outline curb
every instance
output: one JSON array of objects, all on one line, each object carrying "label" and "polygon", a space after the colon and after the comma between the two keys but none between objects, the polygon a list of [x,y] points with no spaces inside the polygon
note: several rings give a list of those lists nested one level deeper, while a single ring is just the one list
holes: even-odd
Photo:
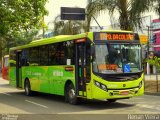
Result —
[{"label": "curb", "polygon": [[160,92],[154,93],[145,92],[144,94],[147,95],[160,96]]}]

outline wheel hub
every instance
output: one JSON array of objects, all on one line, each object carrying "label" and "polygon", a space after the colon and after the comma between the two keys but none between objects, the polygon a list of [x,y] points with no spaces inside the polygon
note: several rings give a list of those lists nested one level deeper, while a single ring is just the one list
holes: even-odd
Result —
[{"label": "wheel hub", "polygon": [[74,98],[75,96],[75,92],[72,88],[69,92],[69,96],[70,98]]}]

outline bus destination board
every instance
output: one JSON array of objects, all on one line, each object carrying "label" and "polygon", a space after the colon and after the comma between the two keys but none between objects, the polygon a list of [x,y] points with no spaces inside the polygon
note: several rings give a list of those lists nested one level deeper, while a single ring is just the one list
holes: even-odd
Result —
[{"label": "bus destination board", "polygon": [[131,33],[109,33],[102,32],[98,33],[95,33],[94,37],[95,35],[95,39],[93,40],[110,40],[115,41],[113,40],[118,41],[126,41],[124,40],[128,41],[126,40],[132,41],[134,39],[134,35]]}]

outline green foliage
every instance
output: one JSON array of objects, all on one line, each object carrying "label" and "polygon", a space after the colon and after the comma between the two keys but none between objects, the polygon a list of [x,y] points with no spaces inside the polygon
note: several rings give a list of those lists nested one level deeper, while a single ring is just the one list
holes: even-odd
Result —
[{"label": "green foliage", "polygon": [[60,20],[60,16],[58,15],[55,19],[53,23],[54,25],[54,29],[53,31],[55,35],[71,35],[78,34],[82,32],[85,32],[86,30],[86,23],[84,21],[72,20],[68,20],[62,21]]},{"label": "green foliage", "polygon": [[155,1],[157,0],[88,0],[87,12],[89,16],[88,18],[88,22],[90,25],[91,17],[91,16],[95,16],[96,17],[103,11],[108,11],[111,17],[112,16],[113,16],[115,12],[118,12],[119,14],[119,20],[120,28],[123,30],[133,30],[134,27],[141,27],[141,17],[144,12],[151,10],[152,7],[153,9],[153,3],[157,2]]},{"label": "green foliage", "polygon": [[160,68],[160,61],[156,56],[152,59],[146,59],[145,62],[146,62],[159,68]]},{"label": "green foliage", "polygon": [[[0,42],[0,49],[1,51],[5,49],[5,51],[9,49],[8,48],[13,46],[23,44],[30,41],[37,32],[37,30],[42,28],[43,26],[44,28],[44,23],[43,19],[44,15],[48,14],[47,10],[45,9],[45,5],[47,1],[48,0],[0,0]],[[1,54],[0,56],[1,58]]]},{"label": "green foliage", "polygon": [[25,32],[16,31],[10,35],[6,36],[2,39],[1,38],[2,45],[3,55],[8,54],[9,48],[21,45],[27,44],[33,40],[35,35],[37,35],[38,31],[39,30],[31,30],[29,31],[23,31]]},{"label": "green foliage", "polygon": [[156,13],[160,16],[160,0],[153,0],[154,2],[154,7],[153,8]]},{"label": "green foliage", "polygon": [[3,36],[9,33],[11,33],[15,31],[18,31],[23,30],[27,31],[30,29],[41,28],[42,20],[43,16],[47,14],[47,12],[44,7],[45,4],[47,0],[0,0],[0,19],[1,24],[0,25],[0,35]]}]

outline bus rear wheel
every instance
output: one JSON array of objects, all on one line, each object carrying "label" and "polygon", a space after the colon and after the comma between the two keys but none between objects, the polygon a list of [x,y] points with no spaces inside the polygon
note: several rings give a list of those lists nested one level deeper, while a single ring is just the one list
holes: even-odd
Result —
[{"label": "bus rear wheel", "polygon": [[24,88],[25,86],[25,93],[27,96],[31,96],[32,94],[32,92],[29,80],[26,80],[25,83]]},{"label": "bus rear wheel", "polygon": [[66,101],[70,103],[71,104],[75,105],[78,104],[78,99],[75,92],[75,88],[74,88],[73,84],[68,84],[66,88],[65,94],[66,93],[65,97]]}]

